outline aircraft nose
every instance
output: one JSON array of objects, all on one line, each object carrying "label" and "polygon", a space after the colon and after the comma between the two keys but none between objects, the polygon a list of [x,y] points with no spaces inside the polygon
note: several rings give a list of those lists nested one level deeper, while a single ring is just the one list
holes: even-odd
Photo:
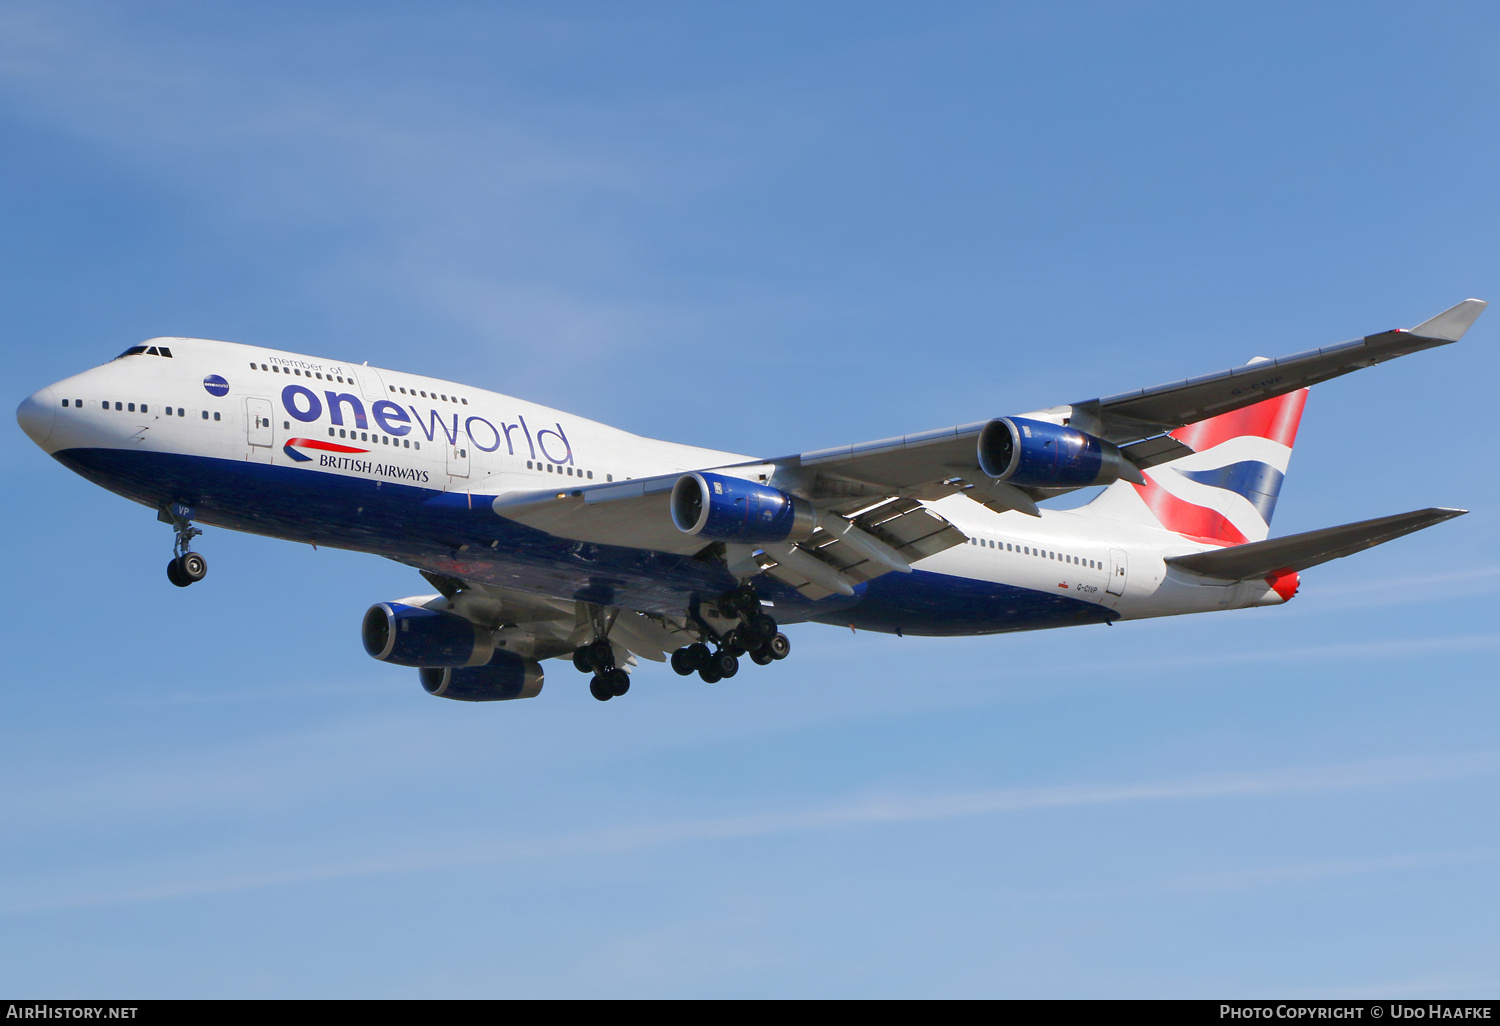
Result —
[{"label": "aircraft nose", "polygon": [[58,399],[51,387],[39,390],[22,401],[17,411],[17,420],[21,428],[35,443],[44,448],[52,432],[56,415]]}]

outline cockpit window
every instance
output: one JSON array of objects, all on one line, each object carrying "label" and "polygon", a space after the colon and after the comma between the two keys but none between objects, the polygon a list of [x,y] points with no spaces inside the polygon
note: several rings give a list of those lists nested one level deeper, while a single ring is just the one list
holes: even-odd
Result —
[{"label": "cockpit window", "polygon": [[168,358],[172,358],[172,351],[167,347],[149,347],[141,345],[131,347],[120,354],[116,359],[122,358],[135,355],[147,355],[160,356]]}]

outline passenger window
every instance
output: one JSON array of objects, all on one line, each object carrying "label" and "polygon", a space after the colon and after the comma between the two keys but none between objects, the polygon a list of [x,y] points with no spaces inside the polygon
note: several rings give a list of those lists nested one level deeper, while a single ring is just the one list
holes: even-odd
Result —
[{"label": "passenger window", "polygon": [[185,410],[182,408],[177,408],[177,415],[180,417],[185,416]]},{"label": "passenger window", "polygon": [[65,408],[69,406],[69,400],[63,399],[60,404]]},{"label": "passenger window", "polygon": [[591,480],[593,476],[592,472],[591,470],[587,472],[587,478]]},{"label": "passenger window", "polygon": [[118,402],[115,402],[114,407],[116,411],[122,410],[122,403]]}]

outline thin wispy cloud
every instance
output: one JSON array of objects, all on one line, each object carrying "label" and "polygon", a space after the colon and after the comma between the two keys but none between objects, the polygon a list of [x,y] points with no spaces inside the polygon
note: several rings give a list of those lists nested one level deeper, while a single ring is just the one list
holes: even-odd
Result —
[{"label": "thin wispy cloud", "polygon": [[[1359,762],[1320,767],[1127,784],[1084,784],[917,796],[868,797],[814,809],[651,824],[438,852],[414,852],[380,859],[354,860],[267,872],[235,874],[94,893],[72,893],[7,901],[0,909],[13,915],[52,909],[167,900],[336,879],[473,867],[498,863],[624,852],[788,834],[900,826],[929,821],[1132,804],[1260,797],[1409,784],[1478,776],[1500,772],[1500,752],[1480,752],[1454,756]],[[1208,889],[1268,884],[1331,869],[1247,871],[1220,877],[1206,876],[1179,881],[1179,887]],[[1400,868],[1399,859],[1386,868]]]}]

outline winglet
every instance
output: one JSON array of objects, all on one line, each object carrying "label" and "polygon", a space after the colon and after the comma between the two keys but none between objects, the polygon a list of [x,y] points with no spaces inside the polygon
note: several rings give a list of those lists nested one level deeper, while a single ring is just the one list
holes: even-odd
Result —
[{"label": "winglet", "polygon": [[1470,298],[1411,329],[1410,334],[1424,337],[1455,341],[1459,340],[1488,305],[1486,301]]}]

